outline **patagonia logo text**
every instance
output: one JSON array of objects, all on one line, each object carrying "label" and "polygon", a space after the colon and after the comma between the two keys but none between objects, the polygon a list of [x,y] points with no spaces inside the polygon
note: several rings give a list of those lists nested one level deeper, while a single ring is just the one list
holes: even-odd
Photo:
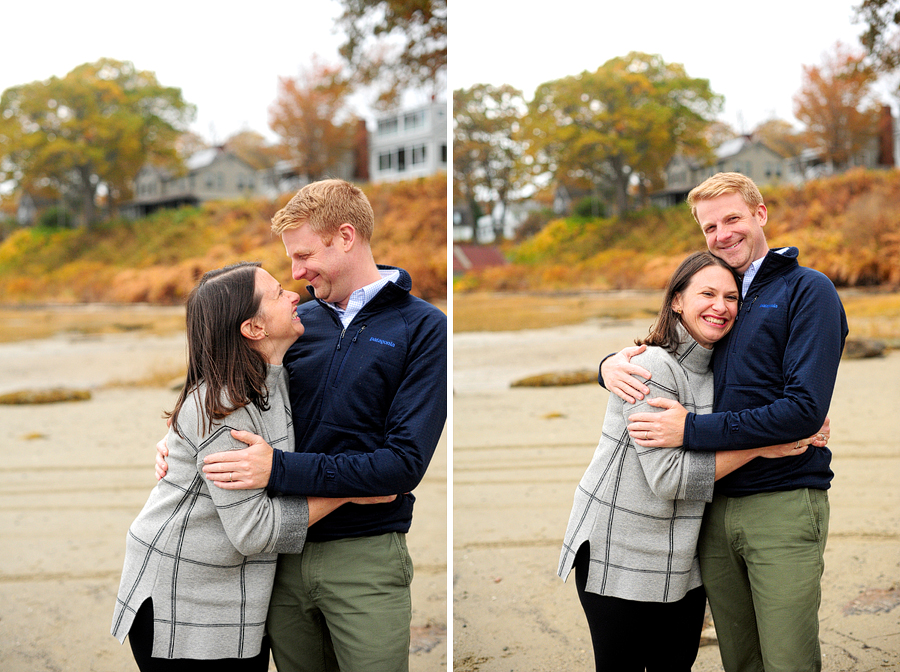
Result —
[{"label": "patagonia logo text", "polygon": [[370,337],[369,341],[378,343],[391,347],[395,347],[395,343],[388,341],[386,341],[382,339],[374,337]]},{"label": "patagonia logo text", "polygon": [[761,304],[760,308],[776,308],[779,306],[776,304]]}]

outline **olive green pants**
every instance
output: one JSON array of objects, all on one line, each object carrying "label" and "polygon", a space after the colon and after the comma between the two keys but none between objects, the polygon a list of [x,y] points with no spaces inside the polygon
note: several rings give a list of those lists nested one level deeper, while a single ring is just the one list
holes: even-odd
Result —
[{"label": "olive green pants", "polygon": [[410,587],[413,570],[404,534],[390,533],[378,536],[307,543],[301,554],[282,554],[279,559],[267,621],[274,660],[280,672],[407,672],[410,641],[411,606]]},{"label": "olive green pants", "polygon": [[821,600],[821,578],[824,568],[824,554],[829,522],[829,505],[827,491],[800,489],[738,497],[717,496],[706,509],[698,547],[703,582],[706,589],[716,629],[723,665],[726,672],[808,672],[821,670],[818,611]]}]

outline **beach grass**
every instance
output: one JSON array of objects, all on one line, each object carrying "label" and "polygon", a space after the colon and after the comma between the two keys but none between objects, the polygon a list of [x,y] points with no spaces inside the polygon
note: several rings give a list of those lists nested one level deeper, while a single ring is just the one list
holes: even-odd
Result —
[{"label": "beach grass", "polygon": [[[657,314],[663,292],[649,291],[629,291],[537,294],[529,293],[470,292],[454,294],[453,303],[453,330],[458,333],[477,331],[514,331],[533,328],[548,328],[583,323],[591,319],[630,320],[647,318],[649,324]],[[900,339],[900,291],[893,289],[848,289],[839,291],[848,319],[851,338],[871,338],[889,340],[892,346]]]}]

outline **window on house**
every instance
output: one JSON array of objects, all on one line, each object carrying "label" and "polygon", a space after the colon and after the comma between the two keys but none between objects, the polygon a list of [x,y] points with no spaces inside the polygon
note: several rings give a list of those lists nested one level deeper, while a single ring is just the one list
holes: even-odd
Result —
[{"label": "window on house", "polygon": [[399,148],[397,152],[397,171],[404,171],[406,166],[406,152],[405,148]]},{"label": "window on house", "polygon": [[441,163],[444,165],[448,164],[447,163],[447,145],[446,143],[442,143],[441,148]]},{"label": "window on house", "polygon": [[392,169],[392,153],[383,153],[379,154],[378,161],[378,167],[380,171],[384,171]]},{"label": "window on house", "polygon": [[423,127],[425,126],[425,110],[421,110],[416,112],[408,113],[404,115],[404,130],[410,130]]},{"label": "window on house", "polygon": [[396,133],[399,127],[399,121],[397,117],[391,117],[393,118],[384,119],[377,121],[377,135],[388,135]]},{"label": "window on house", "polygon": [[426,147],[423,143],[423,145],[414,146],[411,151],[411,161],[412,165],[424,164],[426,160]]}]

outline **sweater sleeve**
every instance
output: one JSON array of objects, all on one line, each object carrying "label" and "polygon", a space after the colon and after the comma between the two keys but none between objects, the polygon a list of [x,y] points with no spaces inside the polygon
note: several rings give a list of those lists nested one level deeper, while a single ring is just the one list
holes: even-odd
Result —
[{"label": "sweater sleeve", "polygon": [[[632,442],[648,484],[658,498],[670,500],[675,499],[712,501],[715,473],[715,453],[690,452],[680,448],[650,448],[640,446]],[[650,388],[650,393],[644,400],[631,404],[623,404],[623,414],[627,425],[632,414],[643,412],[661,412],[665,409],[652,406],[647,403],[650,398],[667,398],[684,404],[686,400],[679,398],[677,381],[671,367],[674,363],[651,356],[641,355],[634,358],[635,363],[650,370],[651,380],[639,379]]]},{"label": "sweater sleeve", "polygon": [[[305,543],[309,522],[309,512],[306,497],[269,497],[265,489],[241,490],[227,490],[207,481],[207,489],[228,537],[237,550],[245,556],[260,553],[300,553]],[[214,425],[210,434],[200,439],[196,460],[198,473],[203,480],[203,459],[208,455],[218,452],[243,449],[247,445],[231,437],[231,429],[258,433],[259,429],[255,426],[246,409],[238,409],[223,421]]]},{"label": "sweater sleeve", "polygon": [[[784,387],[777,400],[759,407],[700,415],[688,414],[685,423],[684,448],[697,451],[745,449],[778,444],[809,437],[820,429],[828,413],[847,330],[845,315],[838,296],[831,282],[823,275],[817,273],[808,280],[801,283],[792,297],[788,336],[782,363]],[[736,357],[771,357],[772,353],[751,351]],[[727,366],[736,366],[730,357]],[[772,393],[764,389],[760,395]]]},{"label": "sweater sleeve", "polygon": [[272,472],[268,486],[269,490],[290,494],[333,497],[403,494],[412,491],[422,479],[431,460],[444,427],[447,410],[447,318],[441,314],[425,321],[413,340],[403,378],[385,418],[382,445],[371,452],[359,453],[359,446],[348,440],[345,445],[329,446],[330,454],[311,452],[288,453],[274,450]]}]

